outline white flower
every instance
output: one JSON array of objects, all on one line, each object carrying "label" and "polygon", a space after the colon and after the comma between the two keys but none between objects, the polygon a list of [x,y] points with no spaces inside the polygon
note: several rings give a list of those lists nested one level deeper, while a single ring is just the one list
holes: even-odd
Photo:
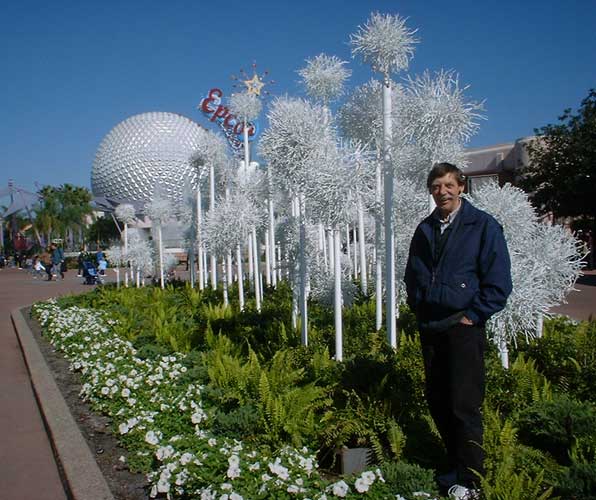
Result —
[{"label": "white flower", "polygon": [[102,386],[101,393],[102,395],[106,396],[108,395],[110,391],[109,387],[105,386],[103,388]]},{"label": "white flower", "polygon": [[157,434],[153,431],[151,430],[146,433],[145,437],[145,441],[149,444],[153,445],[157,445],[159,442],[159,438]]},{"label": "white flower", "polygon": [[430,494],[422,491],[417,491],[419,492],[413,492],[412,495],[416,497],[430,498],[431,496]]},{"label": "white flower", "polygon": [[170,445],[167,446],[158,448],[157,453],[156,451],[156,456],[158,460],[162,461],[172,456],[174,452],[174,448]]},{"label": "white flower", "polygon": [[210,438],[207,443],[211,447],[213,447],[217,445],[217,442],[215,438]]},{"label": "white flower", "polygon": [[160,493],[168,493],[170,489],[170,485],[169,481],[160,478],[157,484],[157,491]]},{"label": "white flower", "polygon": [[373,484],[376,478],[375,473],[371,471],[365,471],[361,474],[361,478],[366,484],[371,485]]},{"label": "white flower", "polygon": [[243,500],[243,497],[240,495],[236,493],[232,493],[229,498],[231,500]]},{"label": "white flower", "polygon": [[233,485],[230,483],[224,483],[221,485],[221,489],[225,491],[231,490],[233,489]]},{"label": "white flower", "polygon": [[345,481],[341,480],[341,481],[334,483],[333,486],[332,491],[335,496],[340,497],[345,497],[349,491],[349,487]]},{"label": "white flower", "polygon": [[121,392],[121,396],[124,398],[128,398],[130,395],[130,390],[127,388],[123,388]]},{"label": "white flower", "polygon": [[180,461],[181,465],[185,465],[191,462],[194,457],[193,454],[189,453],[190,452],[186,452],[180,457]]},{"label": "white flower", "polygon": [[256,471],[260,469],[260,464],[259,462],[255,462],[249,466],[249,470],[252,472]]},{"label": "white flower", "polygon": [[360,478],[358,478],[355,482],[354,486],[359,493],[363,493],[367,492],[370,486],[370,483],[367,483],[364,479]]},{"label": "white flower", "polygon": [[119,430],[120,434],[124,434],[128,433],[130,429],[129,428],[127,423],[126,422],[119,424]]},{"label": "white flower", "polygon": [[231,465],[228,469],[227,472],[227,476],[231,479],[235,479],[239,477],[241,471],[239,467]]}]

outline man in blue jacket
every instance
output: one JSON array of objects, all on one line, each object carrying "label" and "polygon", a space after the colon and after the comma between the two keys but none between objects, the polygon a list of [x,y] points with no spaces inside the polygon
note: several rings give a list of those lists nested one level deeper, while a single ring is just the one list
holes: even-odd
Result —
[{"label": "man in blue jacket", "polygon": [[484,397],[484,354],[486,342],[485,325],[490,317],[505,307],[507,299],[512,289],[509,254],[501,226],[492,216],[476,208],[461,196],[466,182],[460,169],[448,162],[434,165],[428,176],[427,186],[437,206],[435,210],[419,224],[412,239],[405,276],[409,305],[416,315],[421,336],[426,382],[426,396],[430,411],[445,444],[452,472],[439,477],[439,483],[449,488],[450,498],[471,499],[478,497],[476,472],[484,475],[482,443],[483,433],[481,407]]}]

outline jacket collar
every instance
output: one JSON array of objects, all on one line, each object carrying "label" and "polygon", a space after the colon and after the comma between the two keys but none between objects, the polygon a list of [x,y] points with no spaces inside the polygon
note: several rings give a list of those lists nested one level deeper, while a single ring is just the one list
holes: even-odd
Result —
[{"label": "jacket collar", "polygon": [[[461,204],[457,218],[461,218],[460,223],[463,224],[471,224],[475,223],[478,217],[479,210],[470,203],[465,197],[461,199],[462,204]],[[433,215],[433,212],[422,221],[421,228],[423,233],[430,243],[432,240],[433,224],[439,223]]]}]

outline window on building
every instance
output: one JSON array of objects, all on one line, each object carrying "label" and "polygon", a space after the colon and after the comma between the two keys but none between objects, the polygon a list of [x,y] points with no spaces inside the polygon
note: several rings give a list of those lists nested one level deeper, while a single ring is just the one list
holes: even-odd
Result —
[{"label": "window on building", "polygon": [[499,178],[500,177],[496,174],[492,175],[483,175],[477,176],[467,177],[467,191],[469,194],[473,194],[474,190],[478,190],[482,186],[490,182],[494,182],[498,184]]}]

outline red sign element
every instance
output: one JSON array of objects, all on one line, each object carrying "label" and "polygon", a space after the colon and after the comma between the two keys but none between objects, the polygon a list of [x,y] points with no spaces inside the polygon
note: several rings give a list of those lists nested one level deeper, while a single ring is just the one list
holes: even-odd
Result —
[{"label": "red sign element", "polygon": [[[237,117],[230,112],[229,108],[220,103],[223,96],[223,92],[219,88],[210,89],[208,96],[201,101],[200,108],[203,113],[210,117],[210,121],[214,122],[217,121],[227,130],[232,132],[237,135],[242,135],[244,130],[244,123],[236,118]],[[254,124],[248,123],[248,134],[250,138],[255,135],[256,131]],[[210,107],[212,103],[214,107]]]}]

